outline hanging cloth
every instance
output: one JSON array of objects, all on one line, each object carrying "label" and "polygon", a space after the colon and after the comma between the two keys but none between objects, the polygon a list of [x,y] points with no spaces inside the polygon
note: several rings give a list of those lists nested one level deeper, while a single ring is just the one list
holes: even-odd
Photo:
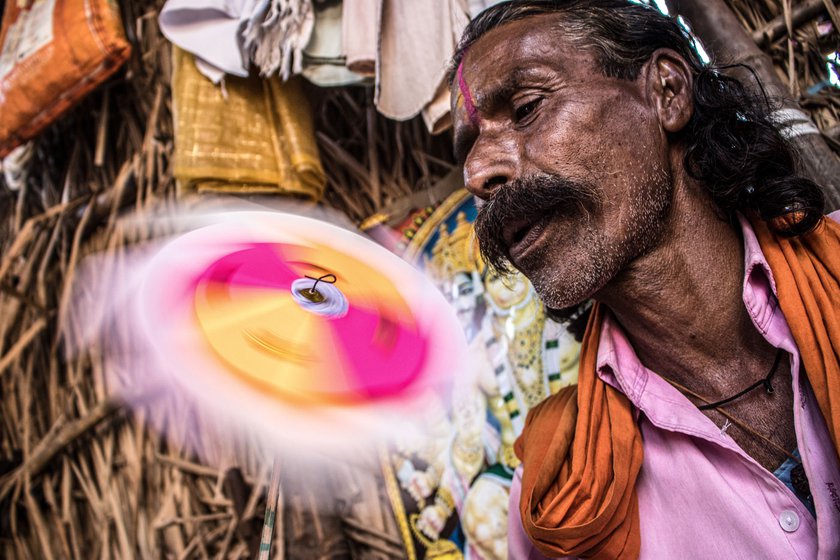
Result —
[{"label": "hanging cloth", "polygon": [[343,5],[342,28],[343,50],[345,54],[348,69],[361,75],[369,77],[375,76],[378,41],[379,23],[381,14],[382,0],[344,0]]},{"label": "hanging cloth", "polygon": [[311,0],[258,0],[242,31],[244,52],[249,53],[252,61],[260,70],[261,75],[268,76],[279,74],[285,81],[293,74],[300,74],[303,69],[303,50],[309,42],[314,26],[314,12]]},{"label": "hanging cloth", "polygon": [[303,68],[303,50],[310,39],[314,24],[314,16],[311,0],[168,0],[162,9],[159,19],[162,33],[173,44],[195,55],[200,72],[217,84],[227,75],[247,77],[252,61],[264,76],[279,74],[286,80],[293,74],[299,74]]},{"label": "hanging cloth", "polygon": [[430,130],[439,131],[446,128],[449,111],[449,93],[446,81],[450,61],[454,53],[457,42],[469,20],[466,0],[380,0],[379,47],[377,55],[375,102],[379,111],[387,117],[398,120],[406,120],[424,111],[424,120]]},{"label": "hanging cloth", "polygon": [[317,147],[311,111],[299,77],[283,83],[277,75],[269,79],[229,77],[226,81],[227,96],[199,73],[190,54],[175,47],[173,55],[173,105],[175,133],[174,173],[178,183],[179,194],[190,192],[205,192],[249,194],[285,194],[316,201],[322,196],[326,182]]},{"label": "hanging cloth", "polygon": [[249,57],[244,50],[241,32],[247,18],[253,11],[258,0],[168,0],[160,11],[159,22],[162,34],[176,46],[195,55],[199,71],[215,83],[219,83],[226,74],[247,78],[249,67]]},{"label": "hanging cloth", "polygon": [[324,87],[341,86],[360,83],[366,78],[348,69],[342,43],[342,31],[343,17],[341,4],[315,9],[315,24],[311,38],[303,53],[304,61],[303,76],[316,85]]}]

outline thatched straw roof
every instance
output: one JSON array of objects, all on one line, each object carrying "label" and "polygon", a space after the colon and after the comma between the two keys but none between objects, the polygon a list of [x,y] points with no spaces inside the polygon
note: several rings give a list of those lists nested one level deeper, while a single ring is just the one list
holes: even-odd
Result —
[{"label": "thatched straw roof", "polygon": [[[840,10],[834,2],[819,0],[804,0],[797,2],[770,0],[725,0],[753,39],[772,59],[777,70],[777,74],[793,97],[809,112],[816,125],[822,130],[835,150],[840,150],[840,98],[835,87],[830,87],[826,57],[840,49],[840,16]],[[835,59],[835,72],[840,76],[840,59]]]},{"label": "thatched straw roof", "polygon": [[[144,412],[130,415],[109,395],[102,356],[95,350],[72,360],[64,360],[58,325],[80,258],[104,247],[114,251],[160,232],[124,228],[117,219],[120,213],[168,204],[176,196],[170,164],[173,145],[169,82],[170,48],[157,29],[157,13],[163,0],[120,0],[134,52],[124,72],[89,97],[38,140],[32,174],[25,188],[12,194],[0,183],[0,434],[0,558],[251,558],[262,522],[270,458],[246,443],[228,447],[211,440],[180,445],[163,439],[144,427]],[[432,185],[453,167],[449,137],[430,138],[421,122],[394,123],[375,113],[369,89],[314,91],[321,152],[329,180],[326,201],[358,222],[405,195]],[[399,538],[377,477],[378,457],[333,468],[321,488],[286,492],[275,551],[290,558],[352,557],[380,558],[401,557]],[[837,26],[825,34],[828,20],[821,9],[794,28],[793,42],[786,41],[788,26],[779,26],[778,17],[792,17],[790,2],[779,0],[727,0],[750,33],[766,30],[772,40],[759,39],[776,64],[780,76],[837,148],[840,96],[836,87],[814,88],[828,78],[824,56],[838,48]],[[174,431],[190,413],[173,402],[157,403],[153,413],[166,415]],[[195,449],[216,455],[224,468],[199,463]],[[335,508],[323,512],[316,505],[324,496],[337,498]],[[131,344],[127,333],[114,332],[112,343]]]}]

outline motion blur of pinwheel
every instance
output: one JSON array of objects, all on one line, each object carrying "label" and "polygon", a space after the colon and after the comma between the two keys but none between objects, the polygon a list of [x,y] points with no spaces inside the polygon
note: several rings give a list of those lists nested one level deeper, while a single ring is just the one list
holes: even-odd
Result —
[{"label": "motion blur of pinwheel", "polygon": [[[79,319],[68,324],[85,326],[88,336],[108,325],[110,316],[130,325],[142,352],[111,351],[122,372],[132,372],[124,386],[132,387],[128,397],[153,383],[162,384],[247,431],[261,433],[268,444],[294,443],[297,450],[358,449],[420,428],[424,403],[435,394],[444,397],[450,370],[463,354],[464,339],[452,309],[427,279],[404,261],[360,235],[319,220],[286,213],[264,212],[230,212],[179,217],[188,224],[183,233],[159,241],[154,248],[131,256],[132,265],[100,282],[98,302],[111,302],[90,308],[81,299],[72,308]],[[101,276],[110,255],[94,256],[88,274]],[[84,333],[71,336],[84,344]]]}]

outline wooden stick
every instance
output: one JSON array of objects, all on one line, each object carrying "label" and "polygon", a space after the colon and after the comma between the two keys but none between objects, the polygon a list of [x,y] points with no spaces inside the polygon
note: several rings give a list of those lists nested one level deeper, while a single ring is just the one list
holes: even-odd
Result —
[{"label": "wooden stick", "polygon": [[11,245],[4,252],[3,259],[0,263],[0,278],[4,277],[15,260],[34,236],[34,229],[43,222],[48,220],[60,214],[71,207],[80,205],[90,197],[81,197],[73,201],[57,205],[38,215],[28,219],[20,229]]},{"label": "wooden stick", "polygon": [[57,433],[53,439],[34,452],[32,456],[22,465],[7,476],[0,487],[0,501],[4,498],[14,486],[24,476],[32,477],[40,473],[49,462],[68,445],[120,409],[122,402],[115,399],[110,399],[99,403],[83,417],[68,423]]},{"label": "wooden stick", "polygon": [[103,167],[105,160],[107,134],[110,106],[110,88],[105,88],[103,96],[101,114],[98,120],[99,124],[97,132],[94,160],[95,167]]},{"label": "wooden stick", "polygon": [[[42,441],[26,462],[6,476],[0,485],[0,502],[17,483],[25,476],[30,478],[38,474],[66,447],[82,435],[91,430],[99,424],[113,415],[123,407],[123,400],[112,397],[98,403],[86,413],[83,417],[63,425],[48,442]],[[139,396],[130,398],[130,402],[138,402],[155,397],[160,392],[160,388],[153,388]]]},{"label": "wooden stick", "polygon": [[45,317],[41,317],[34,322],[7,353],[0,359],[0,377],[8,366],[9,367],[20,354],[32,341],[39,334],[46,328],[48,322]]},{"label": "wooden stick", "polygon": [[376,128],[376,111],[370,90],[366,90],[367,94],[366,121],[370,184],[370,195],[373,201],[374,211],[380,210],[381,205],[381,188],[380,179],[379,160],[376,142],[377,131]]},{"label": "wooden stick", "polygon": [[362,523],[350,517],[343,517],[342,521],[348,528],[358,532],[364,533],[376,538],[402,550],[402,541],[394,535],[372,528],[370,525]]},{"label": "wooden stick", "polygon": [[[769,22],[764,28],[757,30],[752,33],[752,39],[759,46],[764,46],[784,37],[788,32],[784,12]],[[815,18],[826,11],[825,0],[807,0],[791,9],[791,24],[794,29]]]}]

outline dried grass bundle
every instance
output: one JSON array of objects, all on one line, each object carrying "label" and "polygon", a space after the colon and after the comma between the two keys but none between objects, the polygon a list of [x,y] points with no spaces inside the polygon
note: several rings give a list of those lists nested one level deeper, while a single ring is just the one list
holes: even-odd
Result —
[{"label": "dried grass bundle", "polygon": [[[186,408],[170,395],[147,394],[148,406],[130,413],[110,395],[103,346],[131,347],[131,334],[117,328],[88,352],[68,361],[59,335],[74,276],[83,257],[107,249],[118,267],[128,246],[167,233],[152,227],[127,227],[118,216],[171,206],[176,195],[170,162],[173,145],[170,99],[170,48],[157,29],[157,15],[163,0],[123,1],[122,9],[135,52],[123,74],[92,95],[38,140],[29,182],[15,194],[0,186],[0,397],[0,558],[252,558],[259,543],[271,457],[247,438],[229,441],[212,419]],[[326,473],[320,488],[299,488],[293,465],[283,472],[284,499],[275,536],[273,558],[316,558],[352,555],[359,558],[392,558],[402,556],[398,534],[377,476],[380,464],[376,456],[353,465],[337,465]],[[150,414],[167,426],[167,440],[145,427]],[[200,437],[184,431],[190,422],[203,425]],[[340,184],[347,196],[355,187],[346,181]],[[406,181],[424,183],[419,172]],[[331,201],[343,200],[332,190]],[[383,188],[383,201],[391,190]]]},{"label": "dried grass bundle", "polygon": [[[829,71],[827,57],[840,51],[840,8],[834,0],[725,0],[754,40],[772,59],[779,77],[787,87],[790,94],[805,109],[810,113],[814,122],[826,136],[835,152],[840,152],[840,90],[829,83]],[[840,76],[840,59],[835,59],[837,76]]]},{"label": "dried grass bundle", "polygon": [[338,88],[330,90],[317,90],[320,97],[316,112],[316,124],[319,145],[328,179],[327,203],[343,211],[357,223],[413,192],[427,189],[448,174],[455,166],[450,135],[429,136],[421,117],[405,122],[397,122],[386,118],[375,111],[372,88]]}]

